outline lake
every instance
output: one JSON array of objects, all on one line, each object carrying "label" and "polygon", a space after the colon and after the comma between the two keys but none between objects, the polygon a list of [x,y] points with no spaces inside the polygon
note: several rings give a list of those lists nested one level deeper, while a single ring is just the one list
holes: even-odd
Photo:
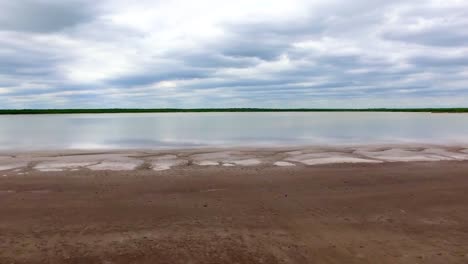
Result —
[{"label": "lake", "polygon": [[377,144],[410,143],[453,144],[468,144],[468,114],[395,113],[343,112],[297,112],[293,113],[149,113],[127,114],[83,114],[61,115],[0,115],[0,150],[40,150],[85,149],[184,148],[215,146],[223,147],[230,146],[283,146],[306,145]]}]

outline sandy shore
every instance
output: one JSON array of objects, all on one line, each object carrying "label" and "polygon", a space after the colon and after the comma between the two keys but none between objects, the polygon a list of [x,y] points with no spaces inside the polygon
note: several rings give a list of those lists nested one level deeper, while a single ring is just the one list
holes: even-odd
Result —
[{"label": "sandy shore", "polygon": [[[468,161],[348,163],[309,166],[291,159],[296,166],[275,167],[272,163],[285,160],[284,152],[278,152],[282,159],[271,159],[268,164],[260,155],[253,157],[262,161],[262,165],[228,166],[203,166],[182,164],[166,170],[152,170],[146,160],[131,170],[99,170],[68,168],[63,171],[42,171],[33,168],[41,162],[28,163],[20,172],[15,169],[4,171],[5,177],[0,177],[0,263],[244,263],[468,263]],[[301,152],[292,155],[307,155]]]},{"label": "sandy shore", "polygon": [[322,146],[278,148],[228,148],[206,149],[146,150],[80,151],[43,151],[15,153],[7,152],[0,153],[0,176],[19,175],[27,174],[33,171],[51,172],[56,171],[72,171],[81,170],[102,171],[106,170],[113,171],[146,170],[162,171],[174,168],[207,166],[246,167],[254,166],[261,167],[275,166],[279,167],[312,166],[327,164],[360,163],[375,163],[429,161],[461,161],[468,160],[468,147],[458,146],[409,145],[326,147]]}]

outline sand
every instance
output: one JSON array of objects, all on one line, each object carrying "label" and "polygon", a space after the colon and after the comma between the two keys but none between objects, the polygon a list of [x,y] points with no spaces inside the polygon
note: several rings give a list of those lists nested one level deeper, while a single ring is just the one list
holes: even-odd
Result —
[{"label": "sand", "polygon": [[[146,151],[99,153],[31,153],[15,154],[16,161],[27,162],[29,166],[1,171],[0,183],[0,263],[71,263],[76,264],[117,263],[323,263],[468,263],[468,161],[460,160],[466,148],[456,147],[422,147],[402,148],[405,154],[449,156],[450,160],[434,159],[429,161],[409,162],[385,161],[384,157],[393,157],[396,152],[388,152],[388,147],[369,148],[315,149],[236,150],[236,154],[217,158],[215,153],[194,159],[193,155],[224,152],[221,150],[193,150],[156,152]],[[381,161],[377,163],[336,163],[307,165],[300,160],[327,158],[330,153],[343,157],[351,157]],[[284,161],[291,157],[314,153],[329,153],[299,158],[295,161]],[[212,166],[198,166],[195,161],[211,161],[218,163]],[[388,156],[365,156],[363,152],[382,152]],[[91,170],[97,164],[109,165],[109,170]],[[261,163],[250,161],[240,165],[233,162],[253,159]],[[41,172],[40,168],[61,170]],[[108,164],[118,161],[125,165]],[[93,160],[94,165],[84,164]]]}]

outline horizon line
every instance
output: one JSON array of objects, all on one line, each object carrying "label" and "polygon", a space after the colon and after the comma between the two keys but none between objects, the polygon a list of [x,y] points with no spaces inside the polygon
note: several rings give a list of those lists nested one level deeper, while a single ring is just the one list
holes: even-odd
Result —
[{"label": "horizon line", "polygon": [[34,109],[0,109],[0,115],[17,114],[70,114],[91,113],[89,114],[98,113],[159,113],[192,112],[275,112],[418,112],[441,113],[468,113],[468,107],[462,107],[432,108],[428,107],[412,108],[331,108],[261,108],[239,107],[237,108],[66,108]]}]

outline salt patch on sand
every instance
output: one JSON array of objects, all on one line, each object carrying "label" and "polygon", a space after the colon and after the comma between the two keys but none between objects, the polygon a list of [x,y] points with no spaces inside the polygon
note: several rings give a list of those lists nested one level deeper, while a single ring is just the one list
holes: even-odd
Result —
[{"label": "salt patch on sand", "polygon": [[297,155],[300,155],[304,153],[301,151],[289,151],[291,152],[287,152],[284,154],[291,155],[295,155],[293,156]]},{"label": "salt patch on sand", "polygon": [[200,166],[216,166],[220,164],[221,162],[226,161],[230,162],[230,160],[232,157],[233,152],[229,151],[224,151],[220,152],[215,152],[196,154],[190,156],[194,160],[193,163]]},{"label": "salt patch on sand", "polygon": [[464,160],[468,160],[468,153],[463,153],[452,151],[446,149],[436,148],[428,148],[430,149],[425,149],[423,152],[425,153],[432,154],[440,156],[447,157],[447,159]]},{"label": "salt patch on sand", "polygon": [[238,155],[242,155],[242,153],[235,151],[224,151],[220,152],[214,152],[197,154],[191,155],[191,158],[195,160],[201,161],[206,160],[211,160],[220,161],[233,158],[234,156]]},{"label": "salt patch on sand", "polygon": [[186,160],[180,159],[175,155],[165,155],[158,157],[154,158],[151,162],[151,168],[156,171],[168,170],[172,167],[176,166],[185,165],[188,163]]},{"label": "salt patch on sand", "polygon": [[207,152],[180,152],[160,153],[156,152],[151,156],[147,156],[148,152],[124,152],[92,153],[55,153],[21,154],[13,156],[0,155],[0,171],[12,170],[20,176],[31,162],[35,164],[34,169],[40,171],[73,171],[85,168],[93,170],[110,170],[115,171],[136,169],[146,161],[150,164],[150,168],[156,171],[168,170],[176,166],[188,165],[190,160],[196,165],[203,166],[223,166],[227,167],[238,166],[254,166],[265,164],[282,167],[294,166],[298,163],[310,165],[341,163],[369,163],[392,162],[429,161],[454,160],[468,160],[468,149],[449,147],[400,145],[402,146],[371,146],[349,147],[340,149],[336,148],[312,148],[263,151],[241,150],[204,150]]},{"label": "salt patch on sand", "polygon": [[345,163],[381,163],[381,161],[372,160],[359,158],[349,157],[330,157],[326,158],[322,158],[312,159],[301,161],[303,163],[307,165],[316,165],[324,164]]},{"label": "salt patch on sand", "polygon": [[34,169],[45,172],[48,171],[61,171],[70,169],[73,170],[86,167],[95,164],[95,162],[59,162],[50,161],[46,162],[42,162],[38,164],[34,167]]},{"label": "salt patch on sand", "polygon": [[462,149],[464,150],[460,150],[460,152],[465,153],[467,153],[468,155],[468,149]]},{"label": "salt patch on sand", "polygon": [[16,169],[28,166],[26,162],[15,162],[17,163],[12,163],[0,164],[0,171]]},{"label": "salt patch on sand", "polygon": [[[252,157],[252,156],[242,152],[238,151],[224,151],[220,152],[216,152],[197,154],[191,156],[195,164],[205,166],[210,166],[219,165],[219,163],[235,165],[244,166],[252,166],[261,164],[261,161]],[[226,165],[229,166],[231,165]]]},{"label": "salt patch on sand", "polygon": [[106,170],[117,171],[124,170],[122,171],[129,170],[133,170],[137,167],[144,163],[140,160],[135,160],[127,161],[121,160],[123,161],[103,161],[98,164],[86,167],[92,170]]},{"label": "salt patch on sand", "polygon": [[290,162],[282,161],[278,161],[273,164],[276,166],[285,167],[296,166],[296,165]]},{"label": "salt patch on sand", "polygon": [[194,164],[201,166],[215,166],[219,165],[219,162],[206,160],[201,160],[203,161],[194,161]]},{"label": "salt patch on sand", "polygon": [[308,165],[333,164],[334,163],[380,163],[381,161],[369,159],[360,158],[353,156],[350,154],[335,152],[325,152],[323,153],[312,153],[300,155],[289,157],[285,160],[291,161],[298,162]]},{"label": "salt patch on sand", "polygon": [[245,159],[241,160],[236,160],[230,161],[233,163],[237,165],[244,166],[252,166],[261,164],[261,162],[257,159]]},{"label": "salt patch on sand", "polygon": [[398,149],[394,148],[396,149],[392,149],[381,151],[374,151],[376,152],[368,151],[356,151],[355,153],[366,156],[372,158],[378,159],[389,162],[400,162],[421,161],[434,161],[447,160],[451,160],[451,158],[439,155],[432,153],[428,153],[421,151],[414,151],[402,149]]}]

